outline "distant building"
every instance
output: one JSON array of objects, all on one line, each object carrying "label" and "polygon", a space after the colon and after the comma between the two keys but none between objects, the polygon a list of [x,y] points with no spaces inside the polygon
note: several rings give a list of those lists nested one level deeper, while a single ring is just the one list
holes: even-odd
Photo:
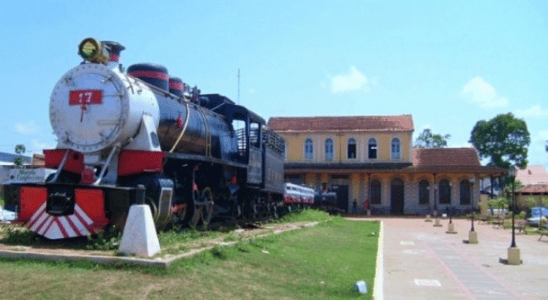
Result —
[{"label": "distant building", "polygon": [[548,184],[548,174],[542,165],[530,165],[523,169],[517,169],[516,176],[516,181],[520,181],[523,186],[541,184]]},{"label": "distant building", "polygon": [[370,201],[373,213],[382,214],[422,214],[436,210],[444,212],[449,206],[464,212],[476,207],[480,193],[480,179],[505,173],[504,169],[481,166],[476,149],[469,148],[412,149],[412,136],[414,127],[411,115],[391,116],[314,117],[271,117],[267,126],[282,136],[285,143],[285,181],[312,186],[319,190],[332,190],[337,192],[339,208],[349,211],[354,200],[358,200],[360,209],[365,201]]},{"label": "distant building", "polygon": [[[548,194],[548,172],[540,165],[532,165],[522,169],[517,169],[516,176],[516,181],[521,182],[522,186],[515,191],[518,202],[520,206],[525,207],[532,205],[530,204],[539,205],[543,205],[547,202]],[[534,203],[526,203],[531,201]]]}]

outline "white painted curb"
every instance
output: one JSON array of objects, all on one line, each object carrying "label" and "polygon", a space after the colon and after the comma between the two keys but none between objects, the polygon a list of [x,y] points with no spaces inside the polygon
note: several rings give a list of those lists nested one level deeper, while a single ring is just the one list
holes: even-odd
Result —
[{"label": "white painted curb", "polygon": [[380,227],[378,241],[378,249],[376,261],[376,267],[374,283],[373,294],[373,299],[378,300],[383,300],[383,284],[384,266],[383,262],[384,236],[384,225],[382,219],[380,222]]}]

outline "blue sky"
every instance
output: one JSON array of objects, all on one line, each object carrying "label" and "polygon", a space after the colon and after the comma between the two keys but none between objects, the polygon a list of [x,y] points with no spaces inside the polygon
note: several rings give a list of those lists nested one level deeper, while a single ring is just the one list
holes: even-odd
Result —
[{"label": "blue sky", "polygon": [[48,105],[52,88],[62,75],[81,61],[77,54],[77,45],[86,37],[117,41],[128,48],[120,55],[124,66],[142,62],[163,63],[171,73],[192,86],[196,85],[205,93],[221,93],[238,102],[237,72],[240,68],[240,102],[266,119],[273,116],[328,116],[412,114],[415,125],[415,136],[427,127],[438,133],[451,135],[449,146],[467,146],[471,131],[477,120],[488,120],[500,113],[511,112],[526,121],[532,140],[529,151],[529,163],[548,166],[548,154],[543,147],[548,135],[548,1],[296,1],[9,1],[0,12],[0,35],[3,40],[0,48],[3,120],[0,124],[0,151],[13,152],[16,144],[23,143],[30,152],[39,152],[56,144],[49,122]]}]

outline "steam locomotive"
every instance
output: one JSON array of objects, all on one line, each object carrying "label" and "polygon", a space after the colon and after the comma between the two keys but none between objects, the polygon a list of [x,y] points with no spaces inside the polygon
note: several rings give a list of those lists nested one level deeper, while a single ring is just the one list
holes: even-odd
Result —
[{"label": "steam locomotive", "polygon": [[79,53],[84,61],[63,75],[53,89],[49,108],[50,122],[58,141],[56,149],[44,150],[45,166],[57,170],[42,184],[13,184],[5,188],[5,204],[17,206],[18,220],[34,232],[49,239],[62,239],[91,235],[114,225],[123,227],[131,204],[144,202],[149,205],[157,228],[170,224],[206,226],[215,218],[226,219],[255,218],[262,214],[276,215],[283,202],[283,140],[276,134],[266,128],[264,119],[220,94],[201,94],[197,87],[191,88],[179,78],[170,76],[166,68],[155,64],[133,64],[125,70],[119,62],[120,52],[126,48],[119,43],[86,38],[79,44]]}]

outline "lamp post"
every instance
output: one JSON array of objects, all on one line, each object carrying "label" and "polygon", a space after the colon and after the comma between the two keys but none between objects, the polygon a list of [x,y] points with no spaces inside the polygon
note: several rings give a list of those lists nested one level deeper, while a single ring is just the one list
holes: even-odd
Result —
[{"label": "lamp post", "polygon": [[[430,201],[428,201],[428,208],[427,210],[425,222],[432,222],[430,212],[431,214],[431,210]],[[432,187],[430,185],[427,187],[426,188],[428,192],[428,200],[430,197],[430,192],[432,189]],[[422,199],[419,199],[419,203],[420,201]]]},{"label": "lamp post", "polygon": [[449,201],[450,201],[448,209],[449,219],[448,230],[445,232],[448,234],[455,234],[458,232],[456,231],[455,230],[454,225],[452,221],[453,208],[452,203],[452,196],[451,198],[452,190],[452,181],[449,181]]},{"label": "lamp post", "polygon": [[440,222],[440,221],[437,210],[437,206],[438,190],[438,186],[437,186],[434,181],[434,225],[432,226],[437,227],[442,227],[442,225]]},{"label": "lamp post", "polygon": [[434,217],[437,217],[437,192],[436,177],[436,173],[433,173],[433,178],[434,196],[434,213],[433,211]]},{"label": "lamp post", "polygon": [[473,203],[474,188],[473,188],[475,180],[474,177],[471,177],[469,181],[470,183],[471,189],[470,200],[472,208],[471,219],[471,232],[474,232],[474,201]]},{"label": "lamp post", "polygon": [[515,237],[515,216],[514,218],[515,210],[515,196],[514,191],[516,171],[515,167],[511,166],[508,172],[509,177],[510,175],[510,180],[512,192],[511,196],[512,202],[511,200],[512,206],[512,240],[511,245],[508,249],[508,256],[507,263],[510,265],[517,265],[521,264],[520,249],[516,246]]},{"label": "lamp post", "polygon": [[511,247],[515,248],[516,247],[515,238],[515,195],[514,191],[515,183],[515,168],[511,168],[509,174],[511,178],[511,185],[512,192],[511,196],[512,214],[512,238]]},{"label": "lamp post", "polygon": [[471,217],[470,216],[471,222],[471,229],[469,233],[469,238],[467,242],[470,244],[476,244],[478,243],[477,234],[474,227],[474,201],[473,203],[474,187],[475,179],[476,178],[472,177],[469,179],[471,192],[470,196],[470,200],[472,208]]}]

